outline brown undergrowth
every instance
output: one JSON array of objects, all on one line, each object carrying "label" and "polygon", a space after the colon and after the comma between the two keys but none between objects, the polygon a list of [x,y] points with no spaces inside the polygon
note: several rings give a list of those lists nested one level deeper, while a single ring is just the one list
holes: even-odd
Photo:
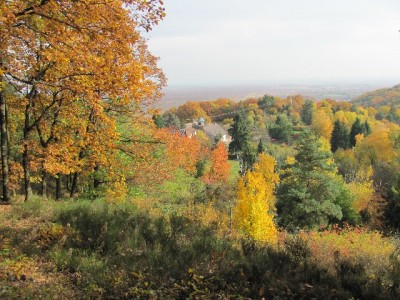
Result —
[{"label": "brown undergrowth", "polygon": [[45,252],[51,247],[62,240],[64,229],[60,225],[48,223],[36,216],[27,216],[20,215],[19,218],[15,218],[12,205],[0,205],[0,299],[80,299],[80,294],[73,284],[74,277],[65,272],[59,272],[55,264],[46,258]]}]

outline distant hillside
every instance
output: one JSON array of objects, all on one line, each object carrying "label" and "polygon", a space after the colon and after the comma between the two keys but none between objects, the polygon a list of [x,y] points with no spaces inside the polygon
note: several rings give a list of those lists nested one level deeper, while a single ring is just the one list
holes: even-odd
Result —
[{"label": "distant hillside", "polygon": [[371,92],[368,92],[351,100],[352,103],[366,107],[370,107],[370,106],[378,108],[386,105],[389,106],[393,106],[400,107],[400,84],[390,88],[379,89]]}]

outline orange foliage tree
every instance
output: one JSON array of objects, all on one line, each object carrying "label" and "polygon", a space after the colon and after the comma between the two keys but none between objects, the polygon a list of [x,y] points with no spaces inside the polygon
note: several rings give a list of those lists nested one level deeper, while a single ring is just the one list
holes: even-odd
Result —
[{"label": "orange foliage tree", "polygon": [[203,146],[201,142],[195,138],[190,138],[180,134],[179,131],[167,129],[160,129],[157,134],[157,137],[164,143],[165,159],[166,163],[174,168],[180,168],[192,175],[196,174],[196,166],[197,162],[203,158],[207,153],[207,149]]},{"label": "orange foliage tree", "polygon": [[[112,162],[106,158],[110,152],[115,152],[119,134],[116,129],[117,117],[122,114],[135,114],[143,103],[159,98],[161,88],[164,84],[164,77],[161,71],[156,65],[156,60],[148,51],[144,40],[140,34],[140,27],[148,30],[164,16],[162,1],[116,0],[85,0],[79,1],[67,0],[53,1],[49,0],[33,1],[3,1],[0,7],[0,89],[0,120],[2,124],[1,137],[3,180],[3,199],[8,200],[8,187],[7,171],[9,163],[7,155],[7,107],[19,107],[22,112],[22,165],[24,170],[25,198],[28,199],[32,192],[31,184],[32,172],[48,173],[58,179],[63,174],[76,174],[88,169],[92,172],[104,167],[109,169]],[[16,97],[11,97],[5,90],[5,86],[11,86]]]},{"label": "orange foliage tree", "polygon": [[204,182],[211,185],[214,184],[219,184],[226,183],[230,172],[230,166],[228,163],[228,152],[226,147],[224,143],[220,142],[211,152],[210,157],[211,164],[210,169],[203,177]]}]

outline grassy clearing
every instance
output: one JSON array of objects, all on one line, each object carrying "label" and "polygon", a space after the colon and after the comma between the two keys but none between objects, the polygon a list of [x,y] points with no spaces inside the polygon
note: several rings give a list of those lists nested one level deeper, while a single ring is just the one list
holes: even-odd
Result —
[{"label": "grassy clearing", "polygon": [[342,299],[356,298],[373,299],[397,299],[399,294],[400,265],[396,241],[378,233],[349,228],[341,231],[312,232],[289,235],[281,233],[280,245],[274,248],[265,246],[227,234],[230,230],[221,231],[217,222],[207,222],[199,217],[171,214],[164,215],[150,214],[131,203],[111,205],[101,200],[81,200],[54,202],[37,198],[29,203],[15,205],[0,214],[0,298],[13,299],[58,299],[90,298],[125,299],[208,299],[212,298],[245,299],[267,298],[282,299],[307,299],[311,298]]}]

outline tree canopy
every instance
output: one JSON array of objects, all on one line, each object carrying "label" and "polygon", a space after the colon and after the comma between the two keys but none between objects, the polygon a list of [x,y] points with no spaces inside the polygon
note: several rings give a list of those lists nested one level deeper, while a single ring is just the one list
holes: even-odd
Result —
[{"label": "tree canopy", "polygon": [[281,224],[287,227],[295,228],[299,227],[316,228],[320,226],[326,226],[331,223],[340,221],[345,217],[346,219],[351,217],[351,200],[349,192],[345,188],[344,183],[338,175],[336,175],[337,169],[333,162],[331,152],[321,149],[321,143],[317,137],[310,132],[306,132],[300,143],[298,151],[293,161],[289,161],[284,170],[278,192],[278,200],[277,205],[278,213]]},{"label": "tree canopy", "polygon": [[[141,29],[149,30],[165,15],[161,1],[109,0],[20,1],[4,1],[0,8],[0,62],[0,103],[1,139],[3,178],[3,200],[8,201],[8,167],[13,159],[9,155],[8,137],[10,128],[21,132],[19,143],[23,145],[21,164],[24,172],[25,194],[27,200],[32,193],[31,181],[34,176],[44,177],[49,175],[57,179],[61,176],[82,173],[94,173],[101,168],[107,170],[109,182],[119,182],[123,179],[114,171],[115,163],[108,158],[117,150],[120,136],[117,130],[116,117],[122,113],[134,115],[141,111],[141,105],[151,102],[160,97],[160,91],[165,82],[164,74],[156,65],[157,59],[149,53],[145,41],[141,36]],[[18,119],[21,125],[9,128],[9,119]]]}]

